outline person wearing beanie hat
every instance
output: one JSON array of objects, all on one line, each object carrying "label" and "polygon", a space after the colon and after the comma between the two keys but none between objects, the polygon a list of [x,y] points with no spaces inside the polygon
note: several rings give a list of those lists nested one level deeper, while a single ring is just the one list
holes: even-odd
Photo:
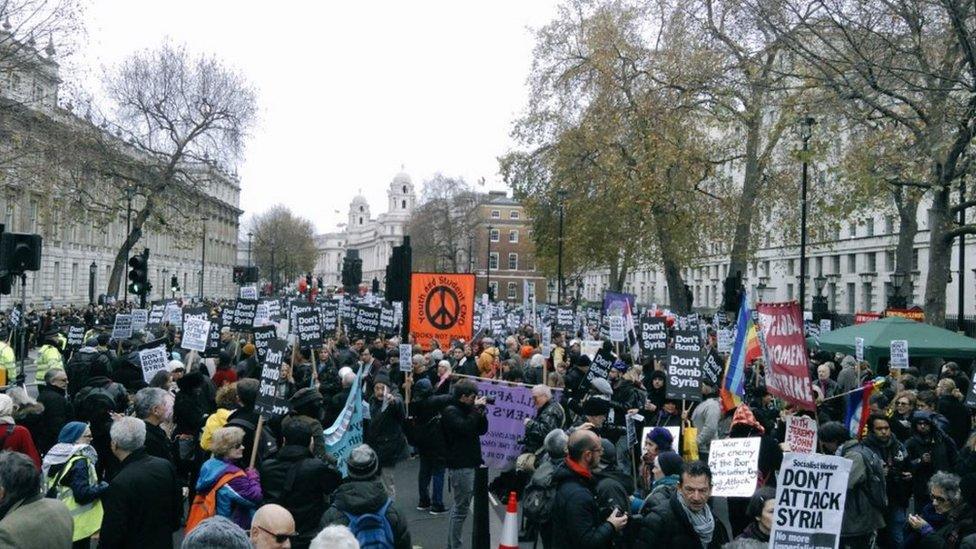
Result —
[{"label": "person wearing beanie hat", "polygon": [[667,451],[673,451],[673,444],[674,440],[673,436],[669,430],[663,427],[654,427],[648,434],[645,440],[645,452],[649,454],[653,457]]},{"label": "person wearing beanie hat", "polygon": [[683,468],[683,460],[675,451],[667,450],[656,455],[653,459],[651,486],[649,493],[645,498],[640,514],[648,514],[651,509],[667,503],[675,493]]},{"label": "person wearing beanie hat", "polygon": [[41,459],[29,431],[24,426],[16,425],[13,417],[14,409],[13,401],[9,395],[0,393],[0,432],[6,429],[6,436],[2,441],[2,445],[0,449],[16,451],[24,454],[30,457],[34,462],[39,470],[41,466]]},{"label": "person wearing beanie hat", "polygon": [[615,507],[625,512],[630,508],[630,495],[634,490],[634,481],[628,473],[619,469],[616,446],[607,439],[601,439],[602,452],[597,466],[593,468],[593,477],[596,483],[594,490],[602,511],[611,513]]},{"label": "person wearing beanie hat", "polygon": [[106,481],[99,482],[96,474],[97,453],[91,445],[92,433],[87,423],[74,421],[64,425],[58,435],[57,443],[45,455],[42,467],[45,495],[59,499],[66,504],[73,518],[73,540],[76,547],[84,546],[92,535],[99,531],[104,513],[100,497],[110,488]]},{"label": "person wearing beanie hat", "polygon": [[394,477],[394,468],[396,463],[408,457],[408,448],[406,438],[402,427],[406,418],[406,411],[402,398],[397,394],[386,373],[380,372],[374,378],[372,395],[369,400],[370,420],[364,433],[364,442],[374,449],[379,458],[381,469],[381,480],[391,499],[396,499]]},{"label": "person wearing beanie hat", "polygon": [[380,456],[366,443],[352,449],[346,461],[347,476],[335,491],[332,504],[323,514],[319,523],[319,530],[334,524],[349,526],[350,516],[356,517],[366,514],[376,514],[385,516],[392,531],[395,549],[412,549],[412,543],[407,520],[387,494],[382,482],[378,478],[380,467]]},{"label": "person wearing beanie hat", "polygon": [[412,390],[410,411],[413,418],[413,427],[408,434],[408,439],[416,449],[419,456],[418,485],[419,489],[417,511],[428,511],[432,514],[437,515],[446,512],[443,500],[443,488],[444,484],[447,444],[437,416],[446,405],[451,402],[452,397],[448,395],[435,394],[434,386],[428,378],[421,378],[415,382]]},{"label": "person wearing beanie hat", "polygon": [[224,351],[219,354],[216,372],[210,378],[217,389],[227,384],[236,382],[238,378],[237,372],[231,367],[232,357]]},{"label": "person wearing beanie hat", "polygon": [[609,381],[603,378],[595,378],[590,381],[591,395],[599,396],[606,399],[610,399],[612,397],[613,391],[612,387]]}]

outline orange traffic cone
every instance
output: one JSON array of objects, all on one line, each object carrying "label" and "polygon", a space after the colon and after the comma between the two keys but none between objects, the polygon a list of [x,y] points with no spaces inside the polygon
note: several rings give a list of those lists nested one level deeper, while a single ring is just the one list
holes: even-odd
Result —
[{"label": "orange traffic cone", "polygon": [[515,491],[511,491],[502,530],[501,538],[498,549],[518,549],[518,535],[519,525],[517,500]]}]

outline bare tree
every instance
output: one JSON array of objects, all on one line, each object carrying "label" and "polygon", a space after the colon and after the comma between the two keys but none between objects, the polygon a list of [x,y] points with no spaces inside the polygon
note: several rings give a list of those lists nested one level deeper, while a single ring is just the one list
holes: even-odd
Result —
[{"label": "bare tree", "polygon": [[104,150],[115,153],[102,155],[106,162],[99,167],[100,175],[116,183],[123,193],[117,192],[107,198],[117,201],[122,194],[133,205],[131,227],[118,251],[109,282],[108,293],[116,295],[129,253],[142,236],[144,226],[153,218],[164,220],[164,211],[178,201],[180,196],[202,203],[215,163],[235,161],[243,150],[244,140],[256,116],[256,99],[254,91],[242,75],[211,56],[189,54],[185,48],[166,43],[157,49],[136,53],[125,60],[117,70],[106,77],[105,86],[110,106],[105,129],[96,136]]},{"label": "bare tree", "polygon": [[277,205],[253,218],[252,227],[255,263],[276,288],[284,281],[291,280],[304,273],[311,272],[314,268],[318,254],[313,223],[308,220],[295,215],[285,206]]},{"label": "bare tree", "polygon": [[424,183],[421,193],[420,205],[414,209],[406,232],[411,236],[412,256],[415,268],[437,272],[467,272],[470,260],[470,242],[474,228],[478,222],[477,209],[484,201],[485,195],[475,192],[465,179],[445,176],[439,173]]}]

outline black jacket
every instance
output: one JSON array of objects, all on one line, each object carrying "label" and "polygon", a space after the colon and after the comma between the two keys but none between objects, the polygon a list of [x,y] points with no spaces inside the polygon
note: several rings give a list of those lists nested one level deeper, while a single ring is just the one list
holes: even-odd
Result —
[{"label": "black jacket", "polygon": [[400,398],[396,397],[384,406],[384,402],[374,398],[370,399],[370,419],[364,434],[364,442],[375,450],[382,467],[392,466],[402,459],[407,458],[407,447],[406,440],[403,430],[403,423],[405,419],[405,410],[403,402]]},{"label": "black jacket", "polygon": [[445,407],[441,414],[441,423],[447,445],[447,452],[446,467],[452,469],[473,468],[482,464],[480,436],[486,433],[488,429],[488,421],[486,415],[472,406],[463,403],[452,397],[452,402]]},{"label": "black jacket", "polygon": [[180,527],[182,512],[182,501],[180,488],[173,465],[163,460],[147,455],[143,449],[138,449],[122,462],[122,468],[112,481],[102,499],[104,511],[99,543],[100,548],[170,549],[173,545],[173,532]]},{"label": "black jacket", "polygon": [[144,448],[148,455],[160,458],[175,464],[171,442],[163,429],[148,422],[144,422],[146,426],[146,436]]},{"label": "black jacket", "polygon": [[[665,540],[669,549],[702,549],[702,543],[692,526],[678,499],[677,493],[671,497],[666,505],[654,506],[642,519],[638,537],[638,547],[653,547]],[[729,541],[728,533],[720,520],[715,516],[715,527],[711,541],[708,545],[707,549],[718,549]]]},{"label": "black jacket", "polygon": [[556,488],[551,512],[552,522],[552,547],[566,548],[593,549],[610,547],[616,531],[610,523],[606,521],[606,515],[601,516],[600,510],[595,491],[596,484],[594,478],[586,478],[570,469],[565,463],[560,463],[553,475],[553,484]]},{"label": "black jacket", "polygon": [[971,423],[971,417],[969,409],[958,399],[952,395],[943,395],[938,398],[937,405],[937,411],[946,417],[949,423],[947,433],[954,443],[957,448],[964,446],[966,441],[969,436]]},{"label": "black jacket", "polygon": [[72,398],[83,387],[87,384],[89,379],[95,375],[107,375],[110,370],[111,361],[107,353],[96,348],[87,346],[81,348],[73,354],[65,369],[68,377],[68,393]]},{"label": "black jacket", "polygon": [[267,460],[260,466],[260,473],[262,489],[266,503],[276,503],[288,509],[294,517],[297,531],[302,538],[297,546],[307,547],[318,528],[319,520],[327,508],[331,495],[341,482],[341,476],[338,471],[321,460],[314,457],[307,447],[292,445],[284,445],[274,457]]},{"label": "black jacket", "polygon": [[443,463],[447,455],[447,442],[440,423],[431,423],[432,419],[442,412],[446,405],[454,401],[453,397],[446,395],[434,395],[411,403],[412,423],[412,443],[416,448],[421,457]]},{"label": "black jacket", "polygon": [[[319,531],[332,524],[337,524],[347,526],[349,522],[346,512],[355,515],[377,512],[389,498],[379,480],[348,480],[339,486],[335,493],[334,503],[322,516],[319,527]],[[395,549],[412,549],[412,544],[407,521],[393,503],[388,508],[386,517],[389,522],[393,533]]]},{"label": "black jacket", "polygon": [[74,418],[74,412],[71,403],[67,400],[64,390],[56,386],[44,385],[39,385],[37,401],[43,405],[43,436],[35,439],[35,445],[41,455],[45,454],[56,442],[61,429],[66,423]]}]

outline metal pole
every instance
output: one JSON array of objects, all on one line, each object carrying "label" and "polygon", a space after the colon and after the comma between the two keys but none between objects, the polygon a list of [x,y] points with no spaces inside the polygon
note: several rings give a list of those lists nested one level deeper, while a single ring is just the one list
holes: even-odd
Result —
[{"label": "metal pole", "polygon": [[[957,331],[964,332],[964,312],[965,294],[964,290],[965,274],[965,241],[966,237],[964,233],[959,235],[959,248],[958,267],[959,271],[958,290],[958,296]],[[959,192],[959,200],[960,204],[965,202],[966,193],[965,176],[960,177]],[[958,216],[960,226],[965,225],[965,209],[960,209]]]},{"label": "metal pole", "polygon": [[200,299],[202,300],[204,296],[204,284],[205,262],[206,240],[207,222],[208,218],[204,217],[202,220],[203,225],[202,248],[201,264],[200,281],[200,287],[199,291]]},{"label": "metal pole", "polygon": [[[125,239],[128,240],[131,229],[130,227],[131,209],[131,191],[129,187],[126,188],[127,204],[126,232]],[[127,277],[125,277],[122,282],[124,293],[124,298],[123,303],[127,302],[128,288]],[[129,255],[127,251],[126,262],[128,264]],[[123,274],[125,274],[125,267],[123,270]],[[116,293],[113,298],[118,296]]]},{"label": "metal pole", "polygon": [[799,293],[799,302],[801,312],[805,310],[805,287],[807,268],[806,254],[807,236],[807,186],[808,162],[806,154],[808,151],[809,131],[809,123],[805,121],[807,129],[803,136],[803,150],[804,154],[802,167],[801,190],[801,218],[800,251],[800,270]]},{"label": "metal pole", "polygon": [[18,368],[17,384],[23,387],[26,380],[25,369],[25,363],[28,352],[26,345],[26,273],[20,273],[21,279],[21,312],[17,329],[19,330],[20,352]]},{"label": "metal pole", "polygon": [[247,235],[249,239],[248,254],[248,260],[247,258],[248,263],[247,265],[249,269],[251,267],[251,263],[252,243],[253,233],[249,232]]},{"label": "metal pole", "polygon": [[557,282],[557,305],[562,305],[563,301],[563,289],[564,291],[562,262],[563,256],[563,223],[564,217],[563,196],[564,192],[560,190],[559,219],[558,253]]},{"label": "metal pole", "polygon": [[96,276],[97,266],[95,262],[93,261],[90,266],[89,275],[90,273],[89,282],[89,298],[90,304],[95,305],[95,290],[96,282],[95,280]]},{"label": "metal pole", "polygon": [[488,500],[488,470],[486,466],[482,465],[474,469],[474,483],[472,539],[472,549],[488,549],[490,542],[489,511]]},{"label": "metal pole", "polygon": [[487,251],[488,249],[486,268],[486,292],[489,296],[493,297],[490,290],[490,276],[491,240],[491,236],[493,228],[491,224],[488,227],[488,240]]}]

